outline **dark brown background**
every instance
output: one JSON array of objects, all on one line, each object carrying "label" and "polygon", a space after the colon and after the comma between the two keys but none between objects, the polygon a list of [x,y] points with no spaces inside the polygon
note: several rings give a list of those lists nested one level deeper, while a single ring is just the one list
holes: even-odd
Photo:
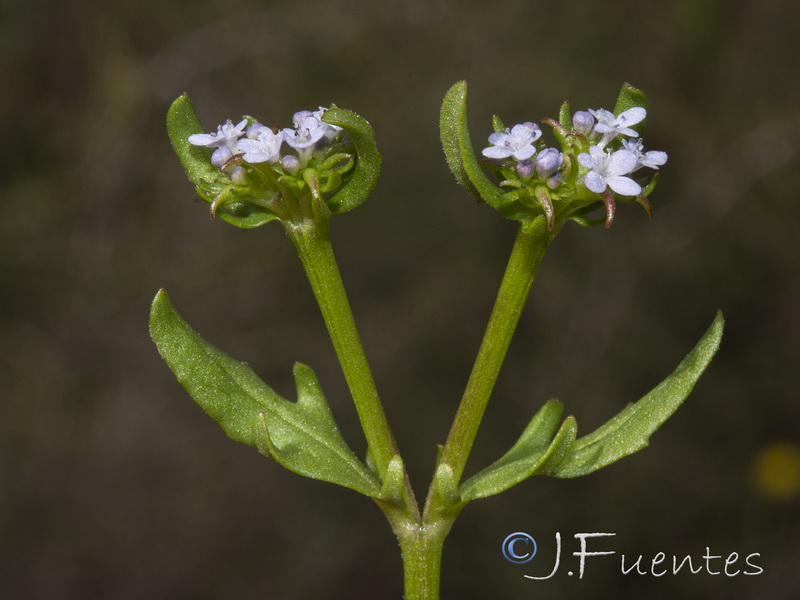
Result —
[{"label": "dark brown background", "polygon": [[[188,90],[208,128],[247,112],[270,124],[288,125],[294,111],[335,103],[363,114],[374,125],[385,160],[379,187],[367,204],[333,222],[334,244],[382,396],[419,494],[423,492],[473,359],[512,241],[515,227],[459,189],[446,169],[437,136],[439,102],[454,80],[469,79],[473,137],[482,144],[494,111],[510,123],[554,116],[565,98],[576,108],[611,108],[618,88],[626,79],[651,95],[647,146],[669,152],[651,222],[637,206],[623,206],[611,231],[567,227],[546,259],[477,441],[470,468],[474,472],[505,452],[534,410],[550,396],[561,398],[586,432],[647,391],[676,365],[722,307],[728,323],[722,349],[690,399],[643,453],[579,481],[529,480],[504,495],[467,506],[445,547],[442,598],[791,599],[800,594],[798,495],[778,498],[753,481],[758,455],[782,441],[786,457],[798,452],[798,223],[800,88],[796,67],[800,23],[779,0],[674,0],[657,3],[416,0],[275,2],[143,1],[7,4],[0,20],[0,198],[0,269],[3,284],[0,330],[0,597],[43,599],[400,598],[403,586],[397,545],[377,508],[349,490],[297,477],[229,440],[198,410],[161,362],[147,335],[148,302],[163,285],[187,319],[210,341],[251,364],[279,392],[292,395],[291,364],[299,359],[316,369],[346,437],[361,454],[365,446],[330,344],[292,248],[277,225],[246,233],[208,218],[169,147],[162,120],[170,100]],[[556,530],[570,540],[573,532],[617,532],[615,541],[597,545],[633,555],[761,552],[762,576],[621,576],[618,557],[590,559],[583,581],[561,574],[545,584],[521,576],[547,572]],[[500,556],[500,541],[518,529],[532,533],[540,542],[541,561],[513,567]]]}]

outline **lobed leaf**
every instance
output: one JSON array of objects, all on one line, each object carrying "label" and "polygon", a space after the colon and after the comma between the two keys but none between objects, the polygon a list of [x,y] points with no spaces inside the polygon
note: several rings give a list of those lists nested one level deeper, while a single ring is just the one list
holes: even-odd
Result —
[{"label": "lobed leaf", "polygon": [[166,293],[161,289],[154,299],[150,317],[151,335],[162,357],[180,382],[198,404],[225,432],[231,439],[256,448],[288,469],[305,476],[342,485],[372,497],[381,496],[381,483],[357,458],[341,436],[315,374],[309,367],[298,363],[294,369],[298,398],[297,403],[284,399],[264,383],[246,363],[237,361],[205,341],[176,312]]},{"label": "lobed leaf", "polygon": [[612,463],[647,446],[650,436],[673,414],[686,398],[718,349],[723,332],[724,320],[720,311],[709,328],[698,343],[670,376],[636,403],[631,404],[609,421],[590,434],[577,440],[563,461],[543,469],[542,473],[562,478],[569,478],[583,476]]}]

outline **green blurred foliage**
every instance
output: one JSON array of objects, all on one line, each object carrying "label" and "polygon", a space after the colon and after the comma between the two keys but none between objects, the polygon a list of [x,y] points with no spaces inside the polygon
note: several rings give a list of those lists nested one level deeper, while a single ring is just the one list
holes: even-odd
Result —
[{"label": "green blurred foliage", "polygon": [[[277,225],[246,233],[208,218],[207,207],[196,200],[167,141],[163,117],[172,99],[188,90],[207,128],[245,113],[284,127],[294,111],[335,103],[369,118],[384,156],[383,174],[372,199],[333,222],[333,238],[368,354],[418,494],[422,493],[469,371],[513,238],[514,225],[467,196],[449,175],[437,138],[439,102],[452,82],[468,78],[473,139],[481,144],[495,111],[508,123],[554,116],[564,98],[577,108],[610,106],[623,80],[649,93],[648,146],[671,154],[653,198],[657,216],[651,221],[635,206],[623,205],[610,231],[566,227],[546,259],[478,438],[469,473],[500,457],[543,401],[557,395],[586,432],[657,383],[687,352],[719,307],[728,324],[721,351],[687,403],[641,454],[581,480],[533,480],[465,510],[445,546],[442,598],[794,598],[800,588],[798,495],[776,499],[761,494],[750,471],[755,457],[772,442],[798,443],[798,298],[800,80],[795,76],[800,23],[781,0],[677,0],[658,3],[438,0],[141,2],[7,3],[0,19],[0,199],[0,270],[4,289],[0,317],[0,598],[325,598],[402,596],[398,547],[378,510],[355,493],[292,475],[226,438],[194,405],[163,364],[147,335],[147,308],[158,287],[166,287],[188,320],[212,343],[246,361],[279,392],[290,396],[292,362],[299,359],[315,368],[346,438],[361,452],[365,446],[329,341],[293,250]],[[550,545],[554,532],[616,531],[613,549],[629,554],[762,553],[763,576],[623,577],[615,560],[590,562],[584,581],[562,575],[541,584],[521,577],[547,568],[510,566],[499,553],[501,539],[519,529]]]}]

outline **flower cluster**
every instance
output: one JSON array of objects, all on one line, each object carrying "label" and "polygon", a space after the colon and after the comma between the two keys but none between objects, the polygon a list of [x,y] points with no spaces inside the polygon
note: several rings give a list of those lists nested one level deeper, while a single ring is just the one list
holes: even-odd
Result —
[{"label": "flower cluster", "polygon": [[[306,166],[314,151],[332,143],[342,131],[340,127],[325,123],[322,118],[326,109],[321,107],[316,111],[301,111],[294,114],[293,118],[294,128],[285,128],[277,132],[257,122],[248,123],[248,119],[242,119],[237,125],[233,125],[231,119],[219,126],[216,133],[190,135],[188,140],[191,145],[216,148],[211,157],[211,163],[221,170],[234,156],[241,155],[244,161],[251,164],[268,162],[274,164],[280,161],[283,167],[294,172]],[[281,157],[280,150],[284,142],[298,152],[296,157],[291,154]]]},{"label": "flower cluster", "polygon": [[509,204],[517,202],[546,217],[548,228],[552,229],[556,219],[573,218],[574,214],[602,200],[606,207],[606,227],[614,220],[615,198],[638,201],[652,214],[652,208],[646,198],[656,183],[653,174],[642,176],[639,170],[644,167],[656,170],[667,161],[666,152],[645,150],[639,132],[647,113],[645,107],[635,106],[616,114],[604,109],[578,111],[570,116],[569,106],[564,104],[559,121],[547,118],[543,122],[552,126],[560,147],[547,147],[540,139],[543,133],[535,123],[527,122],[507,128],[495,118],[495,132],[488,137],[490,145],[482,150],[482,166],[496,173],[501,188],[508,189],[504,197]]},{"label": "flower cluster", "polygon": [[251,118],[244,118],[236,124],[229,120],[218,126],[215,133],[198,133],[189,135],[187,140],[190,145],[211,148],[210,162],[221,173],[215,182],[204,182],[199,186],[201,194],[210,202],[213,216],[219,208],[243,202],[254,204],[267,209],[280,218],[294,218],[304,213],[301,205],[308,204],[303,198],[312,197],[321,202],[324,195],[337,189],[342,184],[342,175],[351,170],[355,161],[355,152],[351,141],[342,128],[325,122],[323,118],[327,108],[320,108],[315,111],[301,111],[294,114],[292,128],[270,128]]}]

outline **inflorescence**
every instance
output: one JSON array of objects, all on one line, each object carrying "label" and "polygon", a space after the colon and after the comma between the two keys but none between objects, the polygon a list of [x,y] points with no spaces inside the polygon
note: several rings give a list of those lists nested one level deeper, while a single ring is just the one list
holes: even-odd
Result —
[{"label": "inflorescence", "polygon": [[488,137],[490,145],[481,151],[485,159],[480,165],[496,174],[501,188],[508,190],[504,197],[507,202],[517,201],[546,217],[548,228],[552,229],[557,218],[572,218],[583,224],[594,224],[576,212],[601,199],[606,208],[605,227],[610,226],[614,219],[616,198],[623,201],[635,200],[652,216],[652,208],[646,197],[655,186],[656,178],[651,174],[644,176],[638,171],[643,167],[656,170],[667,162],[667,153],[660,151],[645,151],[639,133],[634,127],[643,124],[647,110],[640,106],[629,108],[616,115],[605,109],[577,111],[568,119],[569,107],[565,104],[560,122],[549,118],[542,121],[552,127],[561,147],[547,147],[540,139],[543,133],[536,123],[527,122],[507,128],[495,117],[495,132]]},{"label": "inflorescence", "polygon": [[269,209],[280,218],[286,218],[299,209],[298,199],[308,195],[321,203],[325,195],[341,185],[343,175],[352,169],[355,161],[355,153],[352,143],[341,127],[324,122],[323,116],[327,109],[322,107],[315,111],[299,111],[293,117],[294,127],[281,129],[267,127],[247,116],[234,125],[231,119],[218,126],[216,133],[199,133],[188,136],[189,144],[214,149],[209,160],[221,173],[216,182],[205,182],[199,186],[200,193],[210,202],[212,216],[223,206],[237,202],[250,202]]}]

